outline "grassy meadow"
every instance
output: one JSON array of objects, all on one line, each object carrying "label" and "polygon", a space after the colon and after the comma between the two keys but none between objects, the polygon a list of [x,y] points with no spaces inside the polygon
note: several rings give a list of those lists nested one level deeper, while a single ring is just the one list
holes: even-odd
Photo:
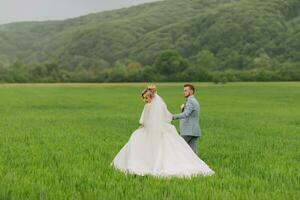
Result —
[{"label": "grassy meadow", "polygon": [[[231,83],[220,85],[209,83],[195,83],[197,89],[196,96],[201,105],[201,126],[203,135],[198,144],[201,157],[216,173],[213,177],[195,177],[191,179],[161,179],[150,177],[126,176],[110,167],[110,162],[129,138],[131,134],[138,126],[138,120],[144,105],[139,96],[145,84],[6,84],[0,85],[0,200],[15,199],[154,199],[192,199],[300,199],[300,82],[279,83]],[[159,94],[163,97],[172,113],[178,113],[184,100],[182,93],[182,83],[157,84]],[[178,122],[173,123],[178,127]]]}]

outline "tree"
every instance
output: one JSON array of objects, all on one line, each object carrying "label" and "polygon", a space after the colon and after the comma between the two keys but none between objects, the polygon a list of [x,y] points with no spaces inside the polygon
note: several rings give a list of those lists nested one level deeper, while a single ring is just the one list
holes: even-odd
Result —
[{"label": "tree", "polygon": [[138,62],[134,62],[133,61],[129,62],[126,66],[126,80],[130,82],[134,82],[134,81],[138,82],[142,80],[141,71],[142,71],[141,64]]},{"label": "tree", "polygon": [[208,50],[202,50],[197,54],[196,59],[196,64],[197,66],[205,69],[210,70],[216,69],[217,65],[217,60],[214,54]]},{"label": "tree", "polygon": [[9,70],[9,74],[11,77],[13,82],[15,82],[19,83],[23,82],[23,83],[28,81],[28,72],[23,64],[20,60],[18,60],[11,66],[10,66]]},{"label": "tree", "polygon": [[171,76],[183,71],[187,69],[189,65],[188,61],[181,56],[178,52],[171,50],[167,50],[157,57],[154,63],[154,67],[156,68],[158,72],[167,77],[167,76]]},{"label": "tree", "polygon": [[257,57],[254,60],[255,69],[256,68],[268,68],[272,67],[273,63],[271,58],[267,55],[269,54],[263,53],[261,54]]}]

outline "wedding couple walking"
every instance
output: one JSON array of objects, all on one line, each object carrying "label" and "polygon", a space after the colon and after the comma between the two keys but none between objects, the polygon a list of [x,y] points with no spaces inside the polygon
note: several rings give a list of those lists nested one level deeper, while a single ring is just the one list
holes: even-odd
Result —
[{"label": "wedding couple walking", "polygon": [[[194,95],[195,90],[194,86],[187,83],[184,87],[184,95],[186,98],[186,102],[182,107],[182,113],[173,115],[169,112],[165,103],[161,97],[157,93],[156,87],[153,85],[146,88],[142,93],[142,97],[145,103],[144,109],[139,120],[140,127],[133,132],[129,140],[112,161],[111,165],[124,172],[139,175],[150,175],[158,177],[189,177],[197,175],[201,175],[206,176],[214,174],[214,171],[210,169],[208,165],[198,157],[197,146],[196,142],[201,133],[199,125],[199,118],[200,106]],[[176,129],[171,123],[171,120],[180,120],[180,136]]]}]

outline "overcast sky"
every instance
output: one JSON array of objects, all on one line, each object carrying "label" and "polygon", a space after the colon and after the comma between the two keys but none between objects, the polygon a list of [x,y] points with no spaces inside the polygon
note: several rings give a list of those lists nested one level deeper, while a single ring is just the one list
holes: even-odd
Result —
[{"label": "overcast sky", "polygon": [[0,24],[13,22],[20,21],[31,21],[55,19],[64,19],[88,14],[94,12],[98,12],[106,10],[111,10],[149,2],[156,1],[154,0],[0,0]]}]

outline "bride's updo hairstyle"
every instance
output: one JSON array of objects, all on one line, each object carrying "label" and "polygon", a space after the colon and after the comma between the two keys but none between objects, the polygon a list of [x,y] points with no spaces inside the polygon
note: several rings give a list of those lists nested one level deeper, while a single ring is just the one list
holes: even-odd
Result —
[{"label": "bride's updo hairstyle", "polygon": [[143,99],[146,94],[148,96],[152,99],[157,91],[157,89],[155,85],[151,85],[147,86],[143,91],[141,95]]}]

